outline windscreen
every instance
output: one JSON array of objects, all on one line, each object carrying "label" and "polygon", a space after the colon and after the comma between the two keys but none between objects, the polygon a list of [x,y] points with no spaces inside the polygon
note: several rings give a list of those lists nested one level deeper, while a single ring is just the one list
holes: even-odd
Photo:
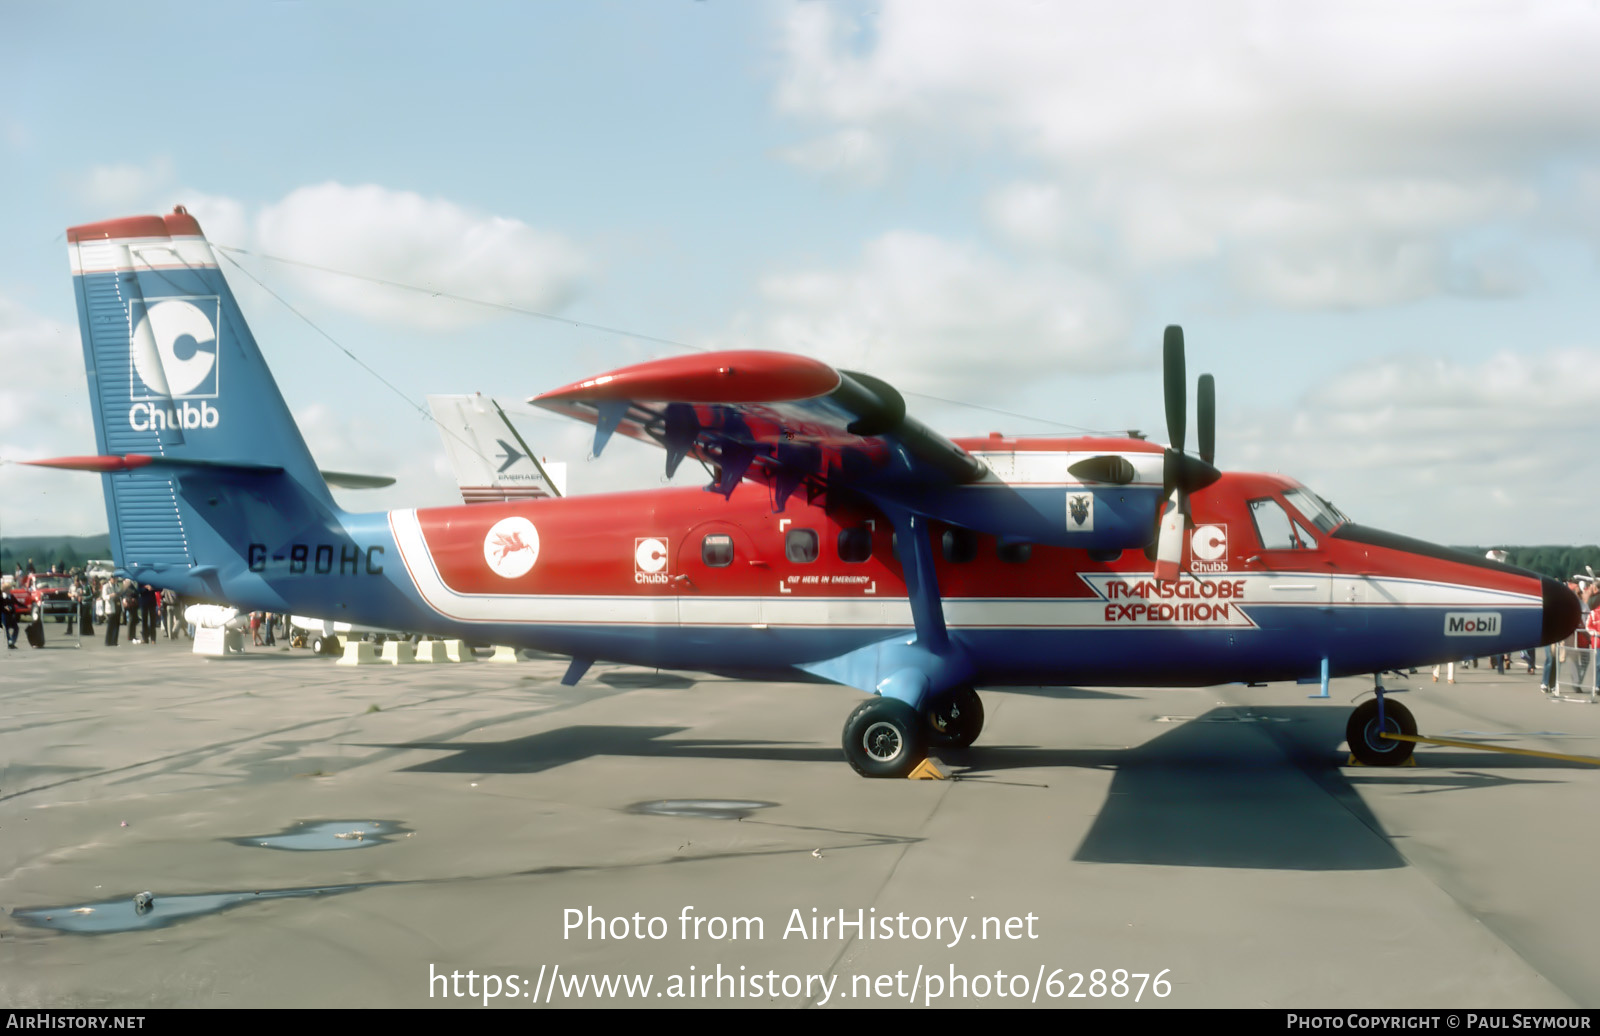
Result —
[{"label": "windscreen", "polygon": [[1326,533],[1330,533],[1338,526],[1349,520],[1343,513],[1318,495],[1304,488],[1285,490],[1284,496],[1287,501],[1317,528]]}]

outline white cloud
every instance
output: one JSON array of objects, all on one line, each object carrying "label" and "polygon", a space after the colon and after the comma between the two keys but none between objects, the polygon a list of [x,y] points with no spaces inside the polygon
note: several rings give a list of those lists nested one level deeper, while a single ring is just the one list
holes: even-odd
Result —
[{"label": "white cloud", "polygon": [[149,204],[154,196],[160,193],[173,182],[174,168],[171,159],[163,156],[155,158],[145,164],[125,163],[93,167],[81,180],[79,192],[86,203],[104,208],[122,210]]},{"label": "white cloud", "polygon": [[853,269],[797,272],[767,277],[760,285],[764,303],[759,312],[745,316],[725,347],[737,345],[802,352],[844,368],[872,371],[892,379],[899,388],[970,396],[1013,392],[1019,380],[1036,380],[1042,373],[1093,372],[1123,369],[1143,361],[1125,348],[1129,320],[1124,300],[1107,282],[1054,264],[1017,267],[980,248],[909,231],[894,231],[867,242]]},{"label": "white cloud", "polygon": [[86,379],[77,329],[44,318],[0,296],[0,368],[12,375],[0,381],[0,516],[6,531],[18,535],[51,533],[86,534],[105,528],[105,512],[97,476],[16,465],[17,461],[72,454],[94,454],[95,441],[86,394]]},{"label": "white cloud", "polygon": [[779,150],[778,156],[806,170],[853,185],[872,185],[882,180],[889,164],[889,154],[881,138],[875,134],[859,128],[845,128],[835,133],[813,139],[796,146]]},{"label": "white cloud", "polygon": [[[591,266],[578,247],[560,235],[536,229],[517,219],[474,212],[452,202],[369,184],[355,187],[328,183],[296,190],[282,200],[260,210],[254,221],[256,243],[266,252],[369,277],[540,311],[559,310],[576,296]],[[422,295],[323,273],[305,272],[299,280],[325,302],[378,321],[405,327],[450,330],[493,316],[494,310],[460,304],[442,305]]]},{"label": "white cloud", "polygon": [[1569,203],[1538,177],[1551,166],[1590,154],[1600,126],[1600,106],[1594,105],[1594,54],[1600,53],[1600,22],[1590,5],[1441,0],[1395,5],[1374,0],[1317,0],[1287,5],[1146,0],[1120,4],[886,0],[873,16],[854,15],[835,5],[801,4],[783,27],[787,64],[775,98],[781,110],[824,133],[868,134],[887,154],[914,153],[924,140],[1004,148],[1038,165],[1038,171],[993,193],[985,207],[991,226],[1011,244],[1081,262],[1104,254],[1126,273],[1169,264],[1217,262],[1242,295],[1282,305],[1351,307],[1389,304],[1445,291],[1506,293],[1523,281],[1510,259],[1459,261],[1460,235],[1470,230],[1543,216],[1546,227],[1569,223],[1543,211]]},{"label": "white cloud", "polygon": [[[1502,352],[1476,365],[1420,355],[1353,366],[1300,399],[1291,411],[1271,413],[1232,427],[1219,414],[1219,461],[1230,470],[1283,470],[1339,504],[1361,499],[1370,511],[1351,515],[1355,520],[1428,539],[1473,542],[1539,543],[1570,539],[1574,513],[1593,504],[1594,444],[1600,441],[1600,349],[1585,347],[1526,353]],[[1594,528],[1593,517],[1578,524]]]},{"label": "white cloud", "polygon": [[1001,125],[1027,151],[1064,164],[1105,160],[1190,174],[1275,169],[1321,174],[1331,169],[1413,168],[1425,161],[1442,170],[1494,140],[1503,154],[1558,138],[1579,143],[1600,125],[1600,114],[1590,102],[1600,22],[1585,3],[1527,5],[1516,0],[1421,0],[1398,7],[1382,0],[1310,0],[1287,7],[1244,0],[1198,5],[1179,0],[1143,0],[1125,4],[1001,2],[975,5],[957,0],[887,0],[873,19],[856,21],[832,5],[800,5],[785,25],[789,63],[777,99],[791,113],[842,124],[919,123],[974,132]]}]

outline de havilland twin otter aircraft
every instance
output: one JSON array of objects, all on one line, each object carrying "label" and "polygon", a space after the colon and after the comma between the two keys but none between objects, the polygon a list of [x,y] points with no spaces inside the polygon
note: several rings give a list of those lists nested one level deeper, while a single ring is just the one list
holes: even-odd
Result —
[{"label": "de havilland twin otter aircraft", "polygon": [[[332,500],[196,220],[180,207],[171,214],[96,222],[67,232],[99,454],[35,463],[102,472],[116,566],[134,580],[247,609],[316,614],[374,626],[534,648],[573,658],[563,682],[574,685],[596,660],[778,679],[809,674],[866,692],[843,726],[844,757],[863,776],[904,776],[932,751],[965,748],[979,736],[984,714],[976,688],[1050,685],[1193,686],[1364,674],[1558,642],[1578,625],[1579,604],[1557,581],[1355,523],[1291,478],[1215,469],[1211,379],[1200,379],[1198,456],[1184,451],[1186,394],[1181,330],[1167,329],[1165,379],[1169,448],[1132,437],[946,439],[908,415],[902,395],[884,381],[796,355],[754,351],[707,353],[642,363],[540,395],[532,403],[594,423],[596,456],[616,432],[663,447],[669,475],[690,456],[712,471],[709,486],[369,513],[347,513]],[[1416,725],[1407,709],[1379,693],[1355,709],[1346,728],[1352,753],[1369,764],[1399,764],[1411,755]]]}]

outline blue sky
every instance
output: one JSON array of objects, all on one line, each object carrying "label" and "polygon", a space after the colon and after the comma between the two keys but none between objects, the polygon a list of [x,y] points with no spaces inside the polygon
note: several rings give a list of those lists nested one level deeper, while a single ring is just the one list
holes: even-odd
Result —
[{"label": "blue sky", "polygon": [[[1164,324],[1186,326],[1191,371],[1217,374],[1222,466],[1286,471],[1364,522],[1444,542],[1595,542],[1600,513],[1594,457],[1599,403],[1600,7],[1593,3],[1044,4],[704,2],[529,4],[291,3],[4,5],[0,19],[0,293],[0,461],[92,450],[62,230],[68,225],[189,205],[214,242],[707,347],[795,350],[885,377],[911,393],[916,415],[948,434],[1137,426],[1165,439],[1155,356]],[[483,391],[515,400],[670,348],[240,257],[252,273],[420,404],[426,392]],[[455,497],[437,436],[409,406],[225,263],[238,296],[322,465],[399,475],[395,489],[342,497],[358,509],[448,503]],[[0,524],[7,534],[98,531],[105,523],[94,480],[0,465]],[[588,462],[585,430],[531,416],[521,426],[583,493],[657,484],[660,458],[637,446]],[[934,395],[1036,416],[1034,423],[932,401]]]}]

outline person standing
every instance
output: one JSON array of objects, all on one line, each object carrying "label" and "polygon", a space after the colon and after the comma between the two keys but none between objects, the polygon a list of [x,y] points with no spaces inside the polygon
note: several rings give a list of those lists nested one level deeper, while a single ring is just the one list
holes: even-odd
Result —
[{"label": "person standing", "polygon": [[114,579],[107,581],[102,590],[102,597],[106,627],[105,646],[117,646],[121,621],[121,604]]},{"label": "person standing", "polygon": [[130,643],[136,644],[141,643],[139,636],[139,598],[137,586],[129,579],[124,579],[121,589],[121,611],[123,620],[127,627],[130,635]]},{"label": "person standing", "polygon": [[78,607],[80,630],[80,636],[93,636],[93,624],[94,604],[96,595],[94,586],[87,576],[80,576],[74,585],[75,597]]},{"label": "person standing", "polygon": [[19,628],[16,610],[16,601],[9,590],[0,589],[0,625],[4,629],[8,650],[15,650]]},{"label": "person standing", "polygon": [[179,596],[173,591],[169,589],[162,592],[162,615],[166,630],[169,639],[177,639],[183,628],[182,621],[182,605]]},{"label": "person standing", "polygon": [[155,643],[157,624],[157,607],[158,593],[150,584],[142,584],[139,589],[138,600],[141,619],[141,638],[143,643],[151,646]]}]

